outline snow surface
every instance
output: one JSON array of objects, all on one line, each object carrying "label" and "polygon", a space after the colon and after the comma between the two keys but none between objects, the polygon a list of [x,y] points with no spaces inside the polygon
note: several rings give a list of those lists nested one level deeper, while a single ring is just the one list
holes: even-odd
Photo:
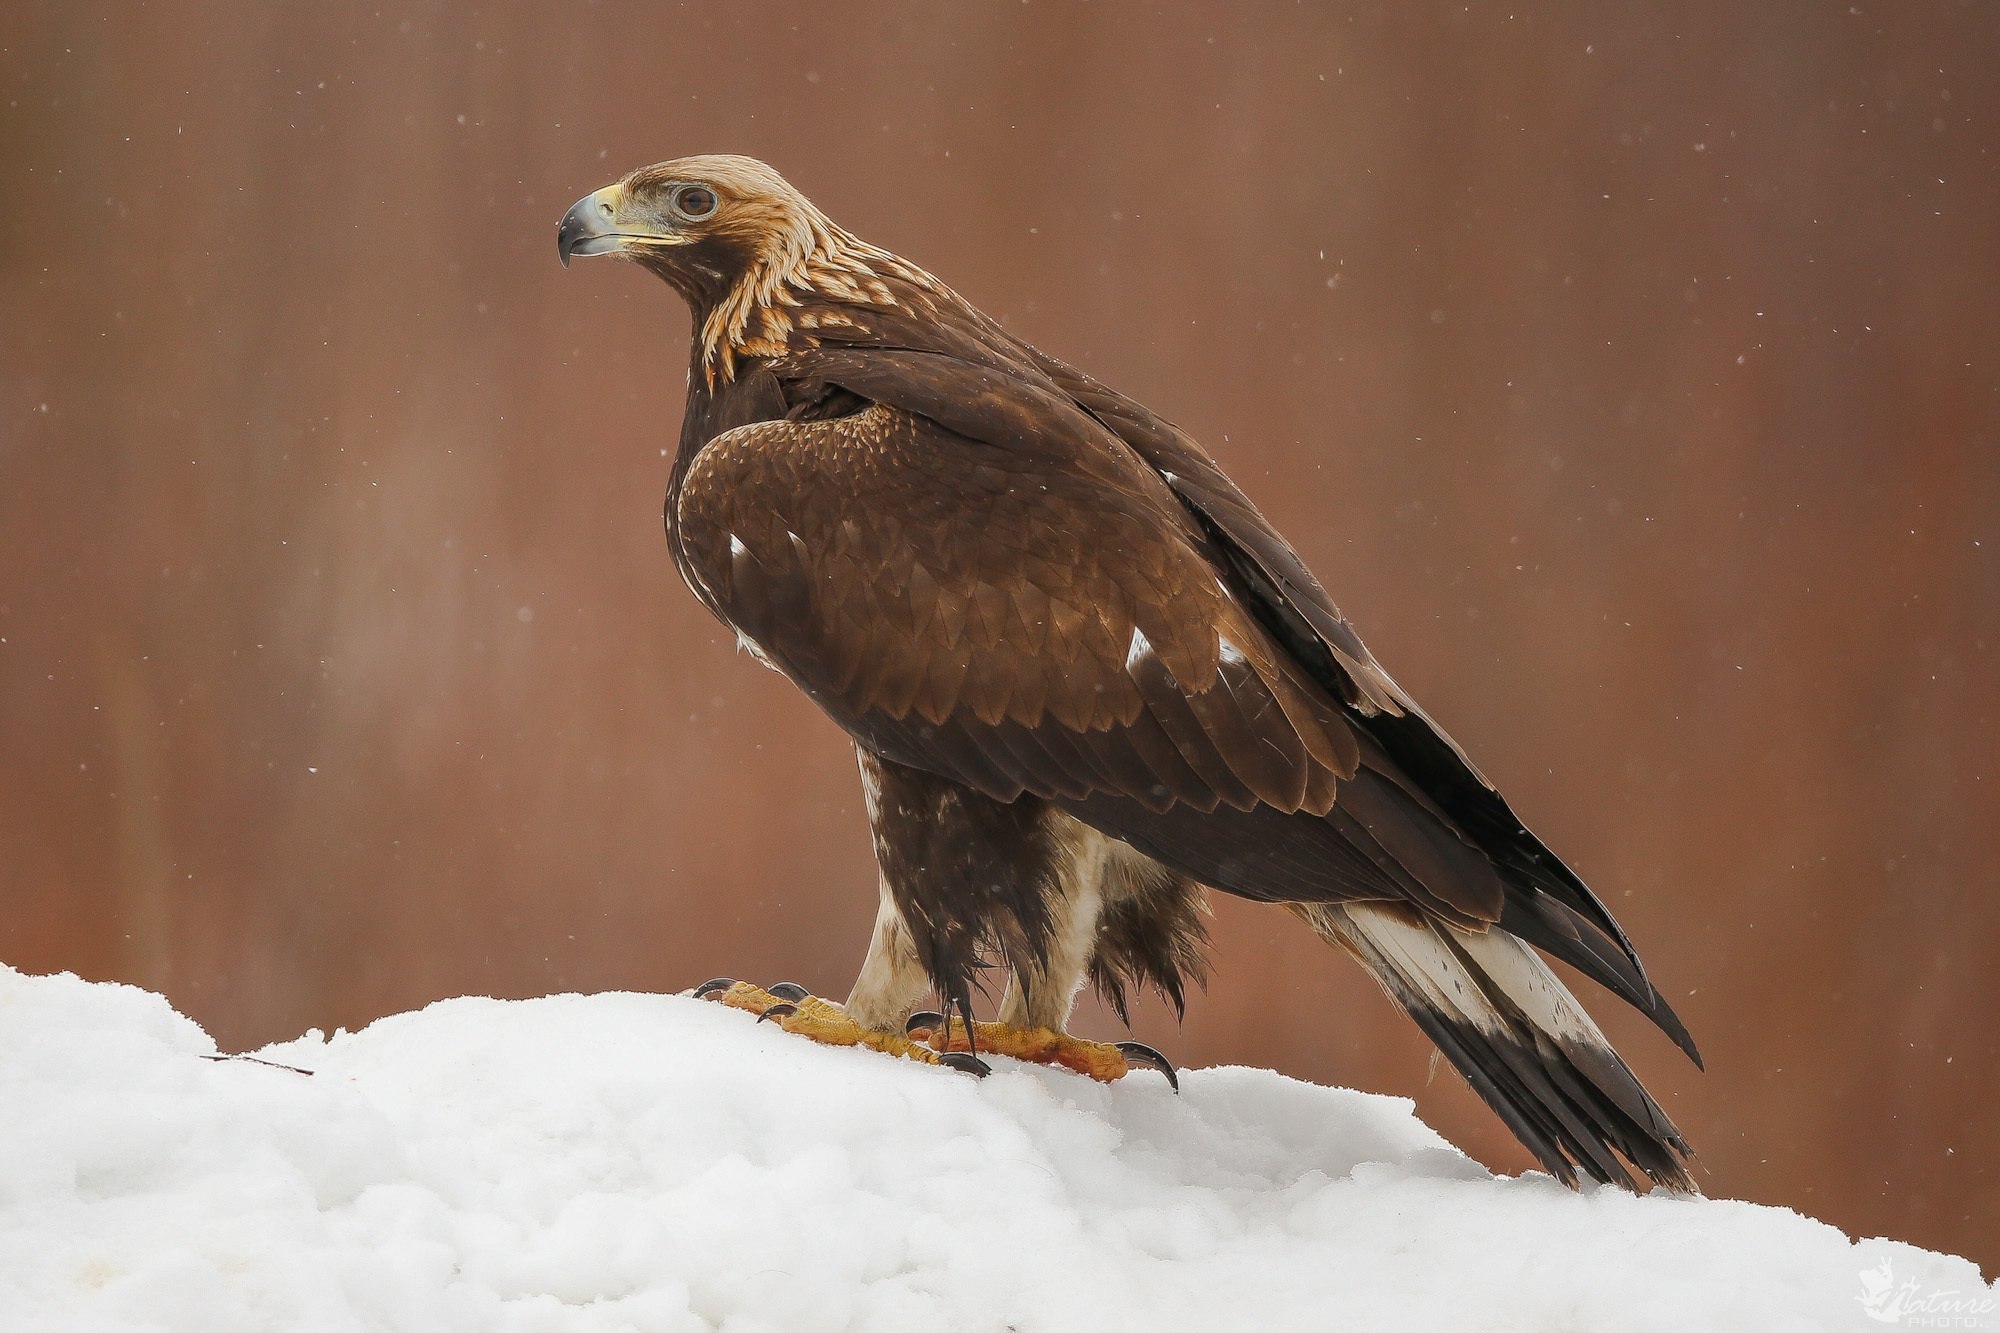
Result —
[{"label": "snow surface", "polygon": [[257,1054],[317,1072],[200,1058],[216,1049],[199,1027],[144,990],[0,971],[0,1330],[545,1330],[914,1331],[1450,1329],[1881,1329],[1929,1300],[1989,1302],[1968,1327],[2000,1325],[1973,1264],[1886,1240],[1852,1244],[1835,1229],[1786,1210],[1737,1202],[1569,1192],[1545,1177],[1494,1178],[1415,1119],[1409,1101],[1315,1086],[1243,1067],[1185,1072],[1179,1098],[1149,1074],[1112,1086],[1002,1060],[987,1081],[854,1050],[822,1049],[718,1004],[641,994],[452,1000],[327,1039],[316,1033]]}]

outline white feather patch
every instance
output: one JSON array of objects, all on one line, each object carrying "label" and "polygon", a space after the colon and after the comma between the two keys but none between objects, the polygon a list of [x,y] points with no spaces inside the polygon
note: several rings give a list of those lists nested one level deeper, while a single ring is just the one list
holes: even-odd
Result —
[{"label": "white feather patch", "polygon": [[1454,938],[1499,990],[1503,992],[1533,1025],[1551,1035],[1608,1047],[1607,1038],[1545,962],[1526,943],[1495,928],[1479,934],[1454,930]]},{"label": "white feather patch", "polygon": [[1394,981],[1414,992],[1439,1014],[1462,1021],[1490,1033],[1503,1033],[1509,1027],[1503,1015],[1496,1011],[1463,962],[1428,925],[1412,925],[1399,914],[1362,903],[1328,910],[1336,919],[1343,918],[1361,953],[1393,974]]},{"label": "white feather patch", "polygon": [[756,643],[739,629],[736,634],[738,650],[750,655],[758,662],[769,669],[778,670],[776,666]]},{"label": "white feather patch", "polygon": [[1125,666],[1128,674],[1135,672],[1145,659],[1154,655],[1153,647],[1144,632],[1135,624],[1132,631]]}]

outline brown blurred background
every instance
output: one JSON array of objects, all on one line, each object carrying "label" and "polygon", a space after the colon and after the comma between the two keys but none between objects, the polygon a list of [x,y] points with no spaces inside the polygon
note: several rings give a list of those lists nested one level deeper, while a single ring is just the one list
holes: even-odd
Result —
[{"label": "brown blurred background", "polygon": [[[721,972],[845,993],[874,907],[873,874],[850,748],[791,687],[738,655],[668,564],[658,514],[682,396],[686,317],[667,289],[623,265],[556,266],[554,224],[572,199],[642,162],[703,150],[763,155],[855,231],[927,265],[1014,330],[1153,405],[1203,438],[1309,559],[1386,662],[1618,911],[1707,1051],[1706,1077],[1602,995],[1596,1007],[1701,1151],[1710,1192],[1791,1205],[1845,1228],[1998,1260],[2000,743],[2000,11],[1977,5],[754,5],[174,5],[60,2],[12,6],[0,41],[0,961],[157,987],[234,1049],[466,994],[680,988]],[[1404,1095],[1453,1140],[1506,1171],[1527,1159],[1361,974],[1278,913],[1218,903],[1214,983],[1180,1028],[1149,1008],[1137,1030],[1187,1063],[1238,1062]]]}]

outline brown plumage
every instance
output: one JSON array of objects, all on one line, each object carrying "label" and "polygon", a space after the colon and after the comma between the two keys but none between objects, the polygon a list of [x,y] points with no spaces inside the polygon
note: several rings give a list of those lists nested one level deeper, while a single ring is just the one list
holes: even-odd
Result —
[{"label": "brown plumage", "polygon": [[883,884],[875,937],[847,1010],[866,1025],[897,1029],[930,987],[962,1006],[987,958],[1009,969],[1002,1019],[1060,1027],[1086,979],[1121,1008],[1132,987],[1154,986],[1178,1004],[1200,968],[1202,886],[1285,905],[1369,969],[1552,1173],[1632,1184],[1620,1156],[1657,1182],[1690,1189],[1684,1140],[1529,943],[1571,964],[1648,1015],[1695,1059],[1694,1045],[1606,908],[1520,821],[1456,746],[1383,671],[1294,552],[1192,439],[1150,411],[1013,337],[923,270],[843,231],[762,162],[711,155],[649,166],[577,203],[559,229],[561,255],[616,253],[647,267],[683,295],[695,316],[689,395],[665,513],[671,552],[693,592],[763,660],[802,687],[858,745]]}]

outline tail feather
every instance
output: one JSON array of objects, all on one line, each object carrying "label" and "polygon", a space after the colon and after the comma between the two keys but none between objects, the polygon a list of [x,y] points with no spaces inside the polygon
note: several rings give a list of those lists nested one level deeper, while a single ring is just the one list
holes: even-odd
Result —
[{"label": "tail feather", "polygon": [[1692,1155],[1684,1139],[1566,987],[1532,949],[1503,929],[1464,930],[1400,905],[1351,903],[1298,908],[1321,935],[1352,952],[1423,1029],[1470,1084],[1553,1176],[1574,1186],[1579,1171],[1593,1180],[1637,1189],[1626,1161],[1658,1185],[1698,1193],[1687,1166]]}]

